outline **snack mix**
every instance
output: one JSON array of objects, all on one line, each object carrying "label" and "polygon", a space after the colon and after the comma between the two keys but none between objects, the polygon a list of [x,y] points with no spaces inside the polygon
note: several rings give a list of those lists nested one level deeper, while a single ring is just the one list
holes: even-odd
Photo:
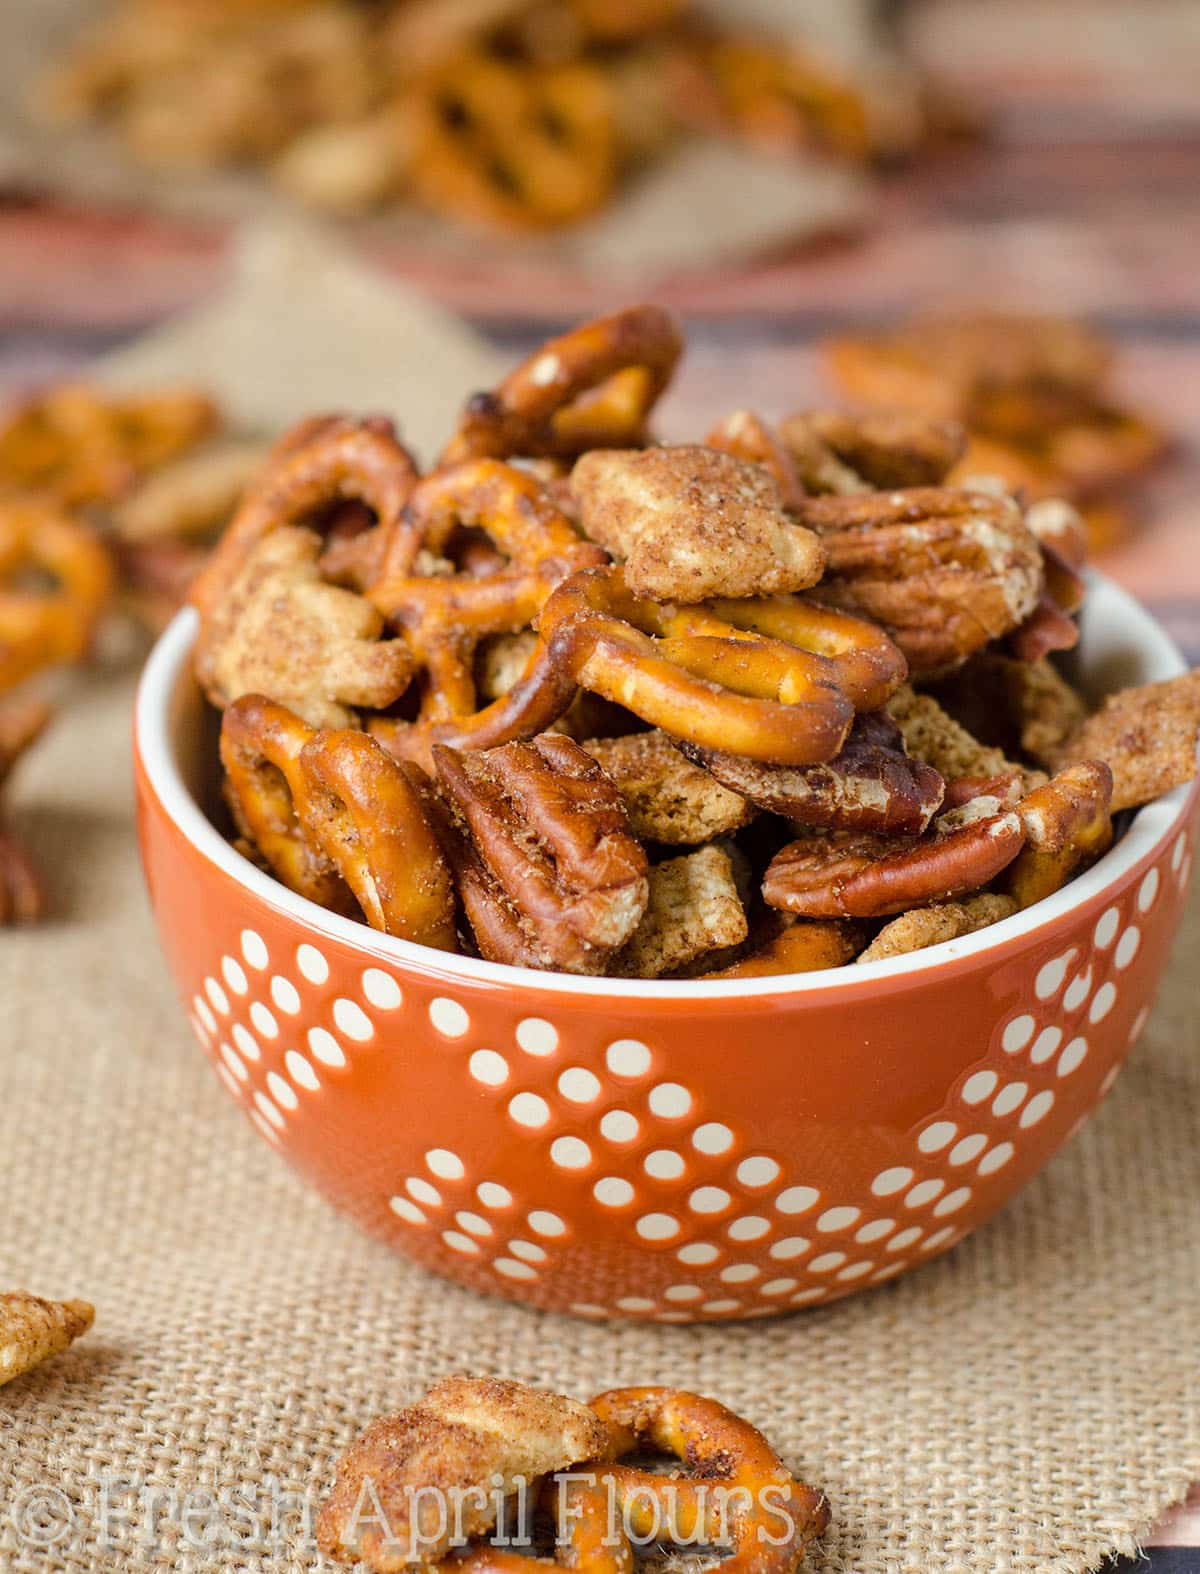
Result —
[{"label": "snack mix", "polygon": [[524,233],[575,224],[602,209],[620,185],[688,136],[729,136],[787,157],[816,152],[857,166],[893,162],[970,129],[966,118],[891,47],[851,72],[804,43],[722,28],[686,0],[242,0],[112,0],[106,14],[75,43],[42,85],[38,107],[58,124],[106,123],[135,161],[162,169],[264,168],[285,192],[315,207],[353,213],[406,201],[470,224]]},{"label": "snack mix", "polygon": [[[505,1545],[551,1522],[555,1557],[534,1559],[533,1567],[574,1569],[579,1574],[611,1574],[634,1567],[634,1541],[640,1546],[676,1543],[681,1549],[707,1545],[728,1552],[721,1565],[733,1574],[790,1574],[827,1526],[830,1508],[824,1494],[795,1479],[759,1431],[714,1400],[676,1389],[648,1387],[611,1390],[585,1404],[506,1379],[452,1376],[439,1382],[416,1405],[372,1422],[339,1463],[336,1483],[317,1520],[317,1541],[326,1556],[383,1574],[442,1564],[479,1574],[527,1574],[529,1558]],[[629,1453],[664,1453],[685,1469],[662,1474],[618,1462]],[[460,1547],[452,1565],[443,1564],[453,1538]]]},{"label": "snack mix", "polygon": [[1095,716],[1054,661],[1076,643],[1086,533],[1073,507],[1056,500],[1029,503],[991,478],[950,483],[966,440],[945,418],[797,413],[773,427],[745,410],[729,415],[701,444],[655,445],[647,424],[683,347],[671,318],[645,305],[590,323],[546,344],[492,390],[471,396],[436,466],[423,476],[387,420],[313,417],[278,442],[192,588],[200,619],[195,672],[222,719],[220,751],[232,835],[243,854],[309,900],[410,941],[524,967],[638,978],[750,977],[877,961],[980,929],[1056,892],[1112,844],[1114,814],[1135,808],[1195,775],[1200,674],[1113,695]]},{"label": "snack mix", "polygon": [[981,313],[925,319],[873,335],[839,338],[826,345],[827,364],[840,394],[864,406],[905,411],[932,421],[959,421],[968,432],[968,446],[950,480],[983,473],[996,475],[1031,500],[1058,498],[1076,504],[1085,519],[1093,547],[1100,550],[1122,536],[1131,524],[1129,489],[1168,449],[1165,433],[1146,415],[1125,407],[1110,387],[1114,358],[1111,346],[1082,324],[1056,318]]},{"label": "snack mix", "polygon": [[96,1312],[91,1304],[81,1300],[62,1302],[46,1300],[23,1291],[0,1293],[0,1388],[65,1351],[92,1326]]}]

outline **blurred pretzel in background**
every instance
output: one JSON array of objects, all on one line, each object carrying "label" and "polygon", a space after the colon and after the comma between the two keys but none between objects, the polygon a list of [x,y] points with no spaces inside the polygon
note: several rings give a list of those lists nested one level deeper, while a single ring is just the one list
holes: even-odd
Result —
[{"label": "blurred pretzel in background", "polygon": [[834,61],[801,37],[726,27],[697,0],[279,0],[111,0],[38,84],[36,108],[55,125],[104,124],[137,163],[163,171],[255,167],[300,201],[334,212],[355,213],[406,202],[468,225],[518,233],[562,229],[598,214],[625,184],[686,139],[723,137],[799,161],[819,157],[859,168],[910,157],[943,141],[946,101],[890,38],[877,40],[870,60]]},{"label": "blurred pretzel in background", "polygon": [[1094,548],[1101,549],[1129,528],[1131,487],[1169,450],[1168,437],[1152,418],[1126,406],[1112,388],[1113,349],[1081,324],[1059,318],[980,313],[918,320],[891,332],[834,339],[826,345],[826,363],[841,394],[864,405],[905,410],[936,419],[961,421],[971,439],[956,476],[992,475],[1030,499],[1062,498],[1082,508]]}]

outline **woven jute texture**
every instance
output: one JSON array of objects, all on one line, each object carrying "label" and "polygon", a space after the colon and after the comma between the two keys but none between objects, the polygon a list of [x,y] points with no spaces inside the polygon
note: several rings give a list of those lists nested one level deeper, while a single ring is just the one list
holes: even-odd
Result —
[{"label": "woven jute texture", "polygon": [[583,1324],[478,1297],[412,1269],[329,1211],[241,1119],[207,1068],[170,992],[141,885],[132,826],[127,742],[132,673],[114,665],[80,681],[56,730],[18,776],[15,818],[50,872],[56,918],[45,927],[0,938],[0,1287],[95,1301],[96,1329],[65,1356],[0,1391],[0,1571],[287,1571],[316,1567],[301,1511],[329,1486],[336,1457],[370,1417],[408,1401],[439,1375],[462,1370],[510,1375],[581,1396],[615,1384],[674,1383],[711,1392],[762,1427],[797,1471],[830,1492],[835,1519],[814,1568],[849,1574],[1077,1574],[1136,1541],[1200,1471],[1200,1142],[1200,1001],[1190,963],[1200,944],[1200,910],[1193,910],[1158,1010],[1107,1102],[1058,1160],[995,1221],[942,1260],[871,1294],[774,1322],[700,1329]]}]

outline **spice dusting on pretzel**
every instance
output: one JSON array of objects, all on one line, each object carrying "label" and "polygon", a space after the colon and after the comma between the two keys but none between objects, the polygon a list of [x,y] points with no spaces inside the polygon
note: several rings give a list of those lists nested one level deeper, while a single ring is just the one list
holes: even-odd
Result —
[{"label": "spice dusting on pretzel", "polygon": [[921,834],[942,804],[945,783],[936,769],[908,756],[901,730],[885,711],[859,714],[841,751],[828,762],[803,768],[787,767],[749,760],[724,752],[681,745],[686,756],[707,769],[720,783],[761,808],[807,826],[913,835]]},{"label": "spice dusting on pretzel", "polygon": [[0,1387],[27,1373],[66,1350],[93,1325],[95,1308],[83,1299],[61,1302],[44,1299],[23,1291],[0,1292]]},{"label": "spice dusting on pretzel", "polygon": [[571,456],[596,448],[629,446],[645,441],[647,416],[669,383],[683,346],[671,316],[655,306],[639,306],[602,318],[547,343],[492,391],[474,395],[465,405],[457,431],[440,458],[443,465],[474,457]]},{"label": "spice dusting on pretzel", "polygon": [[779,488],[765,468],[702,445],[628,452],[595,450],[577,460],[571,479],[584,531],[624,560],[625,582],[633,593],[664,601],[698,603],[717,596],[736,598],[805,589],[816,583],[824,567],[824,553],[817,537],[785,515]]},{"label": "spice dusting on pretzel", "polygon": [[[825,1495],[795,1479],[759,1432],[716,1401],[675,1389],[649,1387],[612,1390],[591,1400],[592,1409],[611,1427],[624,1430],[625,1449],[652,1446],[686,1462],[688,1474],[662,1476],[619,1464],[598,1468],[597,1475],[615,1491],[627,1525],[638,1535],[657,1532],[663,1539],[685,1545],[714,1544],[732,1548],[722,1565],[730,1574],[791,1574],[809,1544],[824,1532],[830,1511]],[[775,1523],[769,1534],[762,1534],[771,1519]]]},{"label": "spice dusting on pretzel", "polygon": [[[202,616],[195,669],[212,704],[228,708],[222,741],[228,800],[244,854],[311,899],[409,940],[523,967],[630,978],[768,978],[898,954],[970,932],[1060,889],[1110,844],[1113,815],[1193,777],[1200,721],[1197,674],[1116,697],[1096,716],[1054,660],[1076,641],[1087,541],[1080,513],[1068,502],[1012,496],[995,475],[955,484],[971,460],[955,418],[985,414],[994,434],[1021,430],[1036,408],[1063,443],[1087,405],[1088,340],[1067,332],[1047,345],[950,334],[938,355],[954,366],[955,398],[941,401],[946,366],[904,411],[799,411],[775,428],[745,408],[722,419],[701,443],[649,447],[648,418],[679,357],[678,330],[657,307],[632,307],[549,341],[490,392],[471,398],[439,462],[423,477],[386,419],[327,415],[303,422],[272,448],[193,593]],[[193,494],[161,471],[160,528],[152,485],[119,505],[118,559],[135,552],[140,591],[168,605],[205,545],[187,538],[189,508],[208,514],[201,450],[174,466],[204,482]],[[48,586],[9,523],[10,559],[0,559],[0,670],[22,675],[81,642],[66,572]],[[0,911],[36,906],[26,865],[1,843]],[[468,1574],[519,1574],[470,1554]],[[901,358],[904,377],[925,377],[922,357]]]}]

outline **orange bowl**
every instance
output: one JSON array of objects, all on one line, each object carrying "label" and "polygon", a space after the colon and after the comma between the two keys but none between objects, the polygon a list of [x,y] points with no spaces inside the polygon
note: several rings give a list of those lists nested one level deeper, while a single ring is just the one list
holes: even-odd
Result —
[{"label": "orange bowl", "polygon": [[[141,851],[166,956],[196,1035],[222,1082],[262,1136],[363,1228],[430,1268],[479,1289],[580,1315],[682,1322],[769,1316],[876,1286],[951,1249],[1038,1171],[1103,1097],[1146,1019],[1185,900],[1198,795],[1194,783],[1141,810],[1111,853],[1059,894],[985,931],[908,956],[797,977],[703,982],[619,981],[525,971],[417,947],[312,906],[249,864],[224,840],[200,807],[216,754],[212,728],[189,671],[195,615],[183,612],[164,633],[146,668],[136,705],[135,746]],[[1127,595],[1096,577],[1084,614],[1081,675],[1095,691],[1175,675],[1184,665],[1172,642]]]}]

